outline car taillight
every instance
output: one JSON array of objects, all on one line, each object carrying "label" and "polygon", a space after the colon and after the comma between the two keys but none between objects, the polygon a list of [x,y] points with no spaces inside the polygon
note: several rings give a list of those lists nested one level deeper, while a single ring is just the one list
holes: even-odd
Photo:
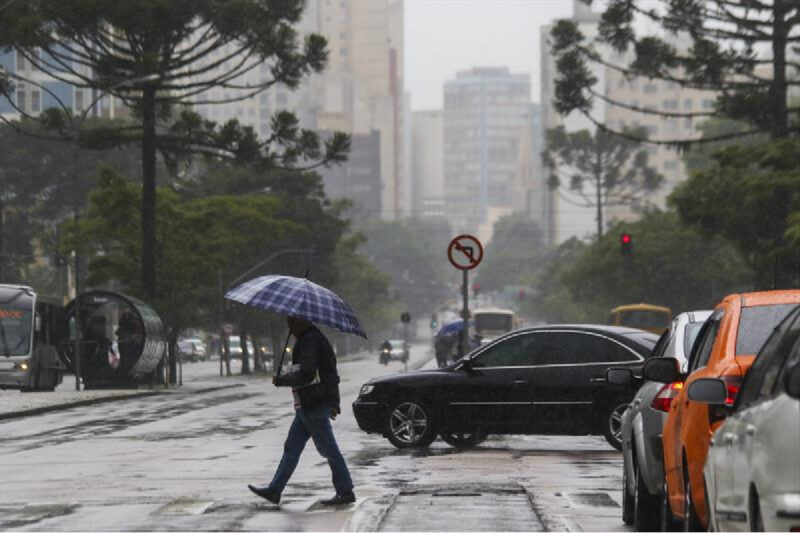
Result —
[{"label": "car taillight", "polygon": [[683,382],[674,382],[663,385],[656,396],[653,399],[650,405],[652,409],[665,412],[669,412],[673,400],[679,393],[683,386]]},{"label": "car taillight", "polygon": [[721,376],[721,379],[725,382],[727,390],[727,397],[725,401],[725,405],[729,407],[733,405],[738,394],[740,390],[743,379],[741,376]]}]

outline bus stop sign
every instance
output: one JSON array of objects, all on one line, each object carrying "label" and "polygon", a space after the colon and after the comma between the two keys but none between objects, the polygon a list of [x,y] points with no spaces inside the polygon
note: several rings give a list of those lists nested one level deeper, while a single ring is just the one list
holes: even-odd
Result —
[{"label": "bus stop sign", "polygon": [[478,266],[482,259],[483,255],[483,248],[480,242],[476,237],[467,234],[463,234],[453,238],[448,247],[448,258],[452,265],[456,268],[463,271],[471,270]]}]

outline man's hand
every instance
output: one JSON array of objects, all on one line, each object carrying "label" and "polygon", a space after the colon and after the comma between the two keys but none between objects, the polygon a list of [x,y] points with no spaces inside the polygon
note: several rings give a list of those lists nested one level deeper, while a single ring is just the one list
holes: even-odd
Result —
[{"label": "man's hand", "polygon": [[337,415],[341,413],[341,411],[339,407],[333,407],[331,411],[331,416],[329,417],[333,420],[335,420],[337,416]]}]

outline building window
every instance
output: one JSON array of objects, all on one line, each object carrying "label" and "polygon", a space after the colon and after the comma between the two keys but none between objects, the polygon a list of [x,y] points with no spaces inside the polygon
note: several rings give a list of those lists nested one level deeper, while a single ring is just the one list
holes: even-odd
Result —
[{"label": "building window", "polygon": [[17,89],[17,107],[23,112],[27,111],[26,92],[22,89]]},{"label": "building window", "polygon": [[84,98],[84,91],[81,89],[75,89],[75,102],[74,106],[76,111],[80,112],[84,111],[85,107]]},{"label": "building window", "polygon": [[649,83],[644,86],[644,92],[650,94],[656,93],[658,89],[657,84],[653,83]]},{"label": "building window", "polygon": [[709,109],[713,108],[714,104],[714,101],[710,99],[705,99],[702,101],[702,105],[703,109]]},{"label": "building window", "polygon": [[16,71],[23,71],[27,70],[28,63],[26,59],[22,53],[18,50],[16,53]]},{"label": "building window", "polygon": [[664,109],[678,109],[678,100],[676,99],[668,99],[663,101],[663,105]]},{"label": "building window", "polygon": [[33,90],[31,96],[31,113],[39,113],[41,110],[41,94],[39,90]]},{"label": "building window", "polygon": [[685,129],[692,129],[693,125],[693,122],[692,117],[686,117],[684,121],[684,125]]},{"label": "building window", "polygon": [[693,106],[693,102],[692,100],[687,98],[687,99],[684,100],[683,107],[686,110],[691,110]]},{"label": "building window", "polygon": [[348,55],[348,51],[346,47],[342,47],[340,50],[340,55],[344,57],[345,57]]}]

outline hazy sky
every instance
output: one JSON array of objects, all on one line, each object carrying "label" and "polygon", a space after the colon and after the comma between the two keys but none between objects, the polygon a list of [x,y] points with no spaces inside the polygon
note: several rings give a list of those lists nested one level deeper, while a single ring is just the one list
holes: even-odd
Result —
[{"label": "hazy sky", "polygon": [[540,27],[557,18],[572,16],[572,0],[405,0],[405,87],[411,94],[411,104],[413,111],[442,108],[444,82],[455,77],[457,71],[469,69],[474,66],[508,66],[513,73],[529,73],[532,85],[532,101],[539,101],[539,50]]}]

